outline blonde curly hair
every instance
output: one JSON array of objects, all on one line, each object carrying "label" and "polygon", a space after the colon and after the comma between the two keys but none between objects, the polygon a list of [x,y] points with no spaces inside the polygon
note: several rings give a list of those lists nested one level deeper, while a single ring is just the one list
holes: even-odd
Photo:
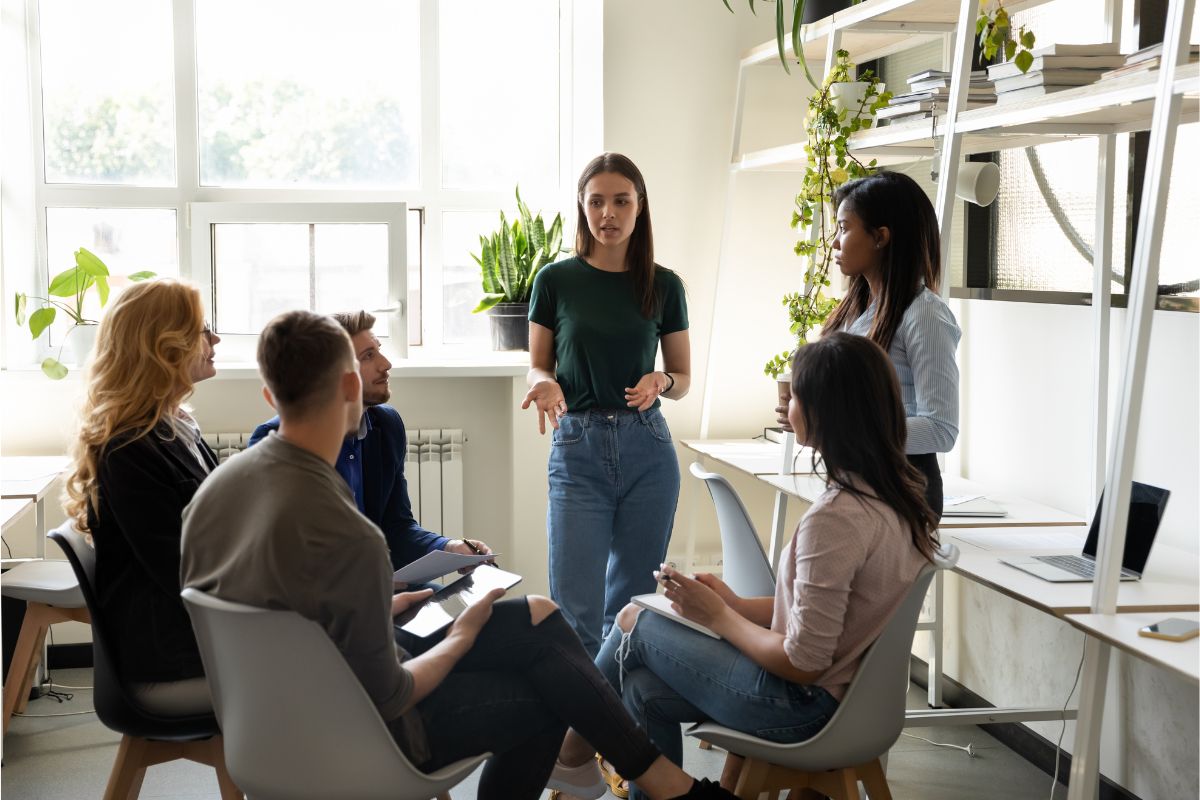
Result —
[{"label": "blonde curly hair", "polygon": [[101,453],[114,437],[133,432],[133,440],[150,434],[163,420],[174,423],[182,403],[193,391],[192,369],[203,353],[204,311],[200,291],[194,284],[174,279],[163,278],[134,284],[123,291],[106,312],[100,324],[91,363],[86,372],[86,393],[79,415],[78,434],[69,448],[74,466],[65,484],[64,510],[80,531],[89,533],[88,508],[98,509],[98,470]]}]

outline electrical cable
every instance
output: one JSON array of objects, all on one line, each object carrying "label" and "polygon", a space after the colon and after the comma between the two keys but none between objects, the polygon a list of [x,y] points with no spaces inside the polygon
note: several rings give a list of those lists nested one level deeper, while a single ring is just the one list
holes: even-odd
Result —
[{"label": "electrical cable", "polygon": [[6,540],[5,541],[1,535],[0,537],[0,543],[2,543],[8,558],[12,559],[12,552],[10,547]]},{"label": "electrical cable", "polygon": [[1054,800],[1054,791],[1057,784],[1060,770],[1060,758],[1062,741],[1065,735],[1066,723],[1066,710],[1078,684],[1081,673],[1086,651],[1086,639],[1081,654],[1074,681],[1070,691],[1063,705],[1062,713],[1063,719],[1059,737],[1056,744],[1055,757],[1055,768],[1050,791],[1050,800]]},{"label": "electrical cable", "polygon": [[973,749],[973,743],[968,743],[966,746],[949,743],[944,743],[938,742],[916,735],[902,732],[901,735],[920,740],[939,747],[958,749],[966,752],[968,756],[974,758],[976,755]]}]

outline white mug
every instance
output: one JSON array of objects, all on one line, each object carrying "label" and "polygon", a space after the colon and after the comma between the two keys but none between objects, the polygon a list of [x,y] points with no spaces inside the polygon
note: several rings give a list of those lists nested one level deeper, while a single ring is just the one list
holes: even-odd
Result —
[{"label": "white mug", "polygon": [[966,162],[960,165],[956,183],[956,197],[980,206],[988,206],[997,198],[1000,181],[1000,172],[998,166],[993,162]]}]

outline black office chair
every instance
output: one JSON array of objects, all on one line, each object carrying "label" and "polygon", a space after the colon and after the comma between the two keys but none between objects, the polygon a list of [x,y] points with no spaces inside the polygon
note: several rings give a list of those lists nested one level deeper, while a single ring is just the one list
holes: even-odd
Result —
[{"label": "black office chair", "polygon": [[242,800],[243,796],[226,769],[223,748],[223,741],[215,715],[211,713],[168,717],[142,710],[132,698],[125,686],[113,656],[115,649],[107,623],[97,603],[95,589],[95,552],[80,533],[68,523],[48,534],[63,550],[74,571],[91,617],[92,627],[94,671],[94,705],[98,717],[108,728],[122,734],[119,750],[104,795],[105,800],[124,800],[138,796],[147,767],[183,758],[215,767],[222,800]]}]

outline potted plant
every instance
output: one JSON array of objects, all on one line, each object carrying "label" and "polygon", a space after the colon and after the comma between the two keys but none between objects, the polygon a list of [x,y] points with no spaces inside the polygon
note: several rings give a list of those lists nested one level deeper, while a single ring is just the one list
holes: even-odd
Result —
[{"label": "potted plant", "polygon": [[[830,284],[829,271],[832,261],[832,244],[836,233],[835,212],[831,205],[835,190],[849,181],[875,172],[876,160],[862,163],[849,149],[848,142],[852,135],[873,125],[877,111],[887,105],[891,97],[870,69],[855,77],[855,68],[846,50],[838,50],[833,67],[819,90],[810,96],[806,126],[807,140],[805,146],[807,163],[791,220],[792,228],[802,227],[810,234],[796,243],[794,253],[805,260],[804,290],[784,295],[783,302],[788,311],[789,329],[794,341],[789,349],[771,358],[764,367],[765,374],[779,380],[778,396],[782,402],[790,393],[783,375],[795,350],[806,344],[811,333],[825,321],[839,301],[825,293]],[[846,93],[838,87],[861,82],[862,87]]]},{"label": "potted plant", "polygon": [[470,254],[481,269],[484,296],[472,313],[488,312],[491,319],[493,349],[503,351],[528,350],[528,328],[527,319],[530,294],[534,278],[539,270],[566,250],[561,247],[562,233],[562,214],[557,214],[547,231],[540,212],[534,217],[522,200],[517,186],[516,195],[519,218],[509,223],[503,211],[500,212],[500,229],[489,236],[480,236],[481,254]]},{"label": "potted plant", "polygon": [[[15,297],[15,316],[18,325],[25,325],[28,302],[32,299],[41,303],[41,307],[28,315],[28,326],[34,340],[55,322],[59,309],[73,321],[59,346],[57,358],[48,357],[41,362],[42,371],[51,379],[60,380],[68,374],[68,369],[60,360],[66,341],[74,334],[75,364],[81,364],[94,343],[97,321],[84,316],[84,297],[94,286],[101,309],[106,305],[110,292],[110,272],[101,259],[82,246],[74,255],[76,265],[52,277],[47,292],[48,297],[31,297],[24,293],[17,293]],[[130,281],[139,281],[155,277],[155,272],[142,271],[127,276]]]},{"label": "potted plant", "polygon": [[[786,28],[787,21],[791,21],[790,37],[793,52],[805,75],[814,88],[820,90],[820,86],[811,73],[802,46],[802,31],[804,25],[829,16],[861,1],[859,0],[793,0],[790,14],[785,11],[785,0],[775,0],[776,41],[780,60],[786,72],[790,73],[786,52],[789,34]],[[748,0],[749,9],[755,14],[755,0]],[[733,13],[729,0],[722,0],[727,9]]]}]

